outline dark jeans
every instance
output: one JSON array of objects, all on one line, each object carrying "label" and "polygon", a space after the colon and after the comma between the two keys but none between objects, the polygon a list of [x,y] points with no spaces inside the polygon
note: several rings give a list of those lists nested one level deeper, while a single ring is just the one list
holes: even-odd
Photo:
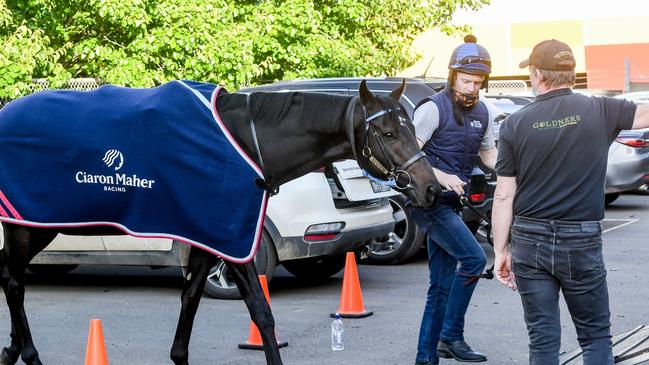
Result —
[{"label": "dark jeans", "polygon": [[579,344],[583,350],[583,365],[600,365],[613,364],[612,345],[611,346],[609,300],[602,251],[601,227],[599,222],[572,222],[534,219],[521,217],[515,217],[512,227],[510,240],[513,268],[522,302],[530,339],[529,350],[529,363],[533,365],[558,365],[559,352],[561,341],[561,329],[559,307],[559,289],[562,292],[577,332]]},{"label": "dark jeans", "polygon": [[469,303],[478,279],[486,263],[485,253],[464,223],[456,210],[444,204],[438,204],[431,210],[414,210],[415,218],[420,226],[427,231],[428,240],[429,276],[430,282],[424,311],[421,324],[416,362],[437,361],[436,349],[439,338],[450,341],[463,340],[464,320]]}]

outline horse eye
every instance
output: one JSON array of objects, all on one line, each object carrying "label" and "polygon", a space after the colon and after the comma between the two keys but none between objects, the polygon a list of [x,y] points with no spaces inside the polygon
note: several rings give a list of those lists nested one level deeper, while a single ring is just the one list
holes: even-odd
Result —
[{"label": "horse eye", "polygon": [[389,132],[388,132],[384,134],[384,137],[391,140],[396,138],[394,134],[395,133]]}]

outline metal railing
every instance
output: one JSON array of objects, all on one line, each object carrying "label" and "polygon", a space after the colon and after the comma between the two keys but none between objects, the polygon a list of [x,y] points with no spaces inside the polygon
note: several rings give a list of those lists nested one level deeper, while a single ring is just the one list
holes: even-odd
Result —
[{"label": "metal railing", "polygon": [[[75,79],[70,79],[62,89],[78,90],[82,91],[86,91],[95,89],[104,83],[93,78],[73,78]],[[50,89],[50,82],[46,79],[32,79],[32,91],[35,92]]]},{"label": "metal railing", "polygon": [[526,82],[522,80],[489,80],[487,94],[492,95],[508,95],[525,94],[529,93],[529,89]]},{"label": "metal railing", "polygon": [[[61,89],[77,90],[82,91],[89,91],[97,88],[104,83],[99,80],[92,78],[75,78],[69,80]],[[30,87],[32,93],[36,92],[50,89],[50,83],[48,79],[42,78],[32,79],[32,83]],[[12,100],[4,100],[0,99],[0,108]]]}]

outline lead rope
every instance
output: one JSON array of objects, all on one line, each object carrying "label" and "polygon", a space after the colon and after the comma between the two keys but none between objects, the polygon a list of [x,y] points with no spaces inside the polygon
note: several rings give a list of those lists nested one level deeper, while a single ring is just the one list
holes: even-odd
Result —
[{"label": "lead rope", "polygon": [[[475,213],[488,224],[486,225],[487,233],[487,240],[490,246],[494,246],[491,236],[491,232],[492,228],[491,220],[489,219],[481,212],[474,206],[470,203],[468,198],[462,194],[459,198],[463,206],[467,207]],[[494,278],[493,272],[495,263],[479,277],[490,280]]]}]

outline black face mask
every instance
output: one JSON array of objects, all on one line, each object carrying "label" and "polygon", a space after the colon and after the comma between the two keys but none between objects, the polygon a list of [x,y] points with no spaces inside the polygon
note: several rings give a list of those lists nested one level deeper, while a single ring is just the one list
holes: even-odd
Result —
[{"label": "black face mask", "polygon": [[474,94],[462,93],[458,91],[453,89],[452,94],[454,100],[456,104],[464,108],[469,109],[476,105],[479,99],[479,94]]}]

